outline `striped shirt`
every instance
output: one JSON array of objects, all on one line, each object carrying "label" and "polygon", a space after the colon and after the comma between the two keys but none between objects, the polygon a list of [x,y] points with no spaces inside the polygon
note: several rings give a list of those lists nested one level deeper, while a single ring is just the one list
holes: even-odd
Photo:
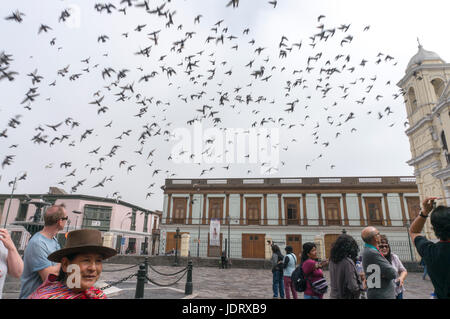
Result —
[{"label": "striped shirt", "polygon": [[38,287],[36,291],[29,296],[28,299],[107,299],[107,298],[103,291],[93,287],[81,292],[74,292],[63,283],[57,280],[57,276],[51,273],[48,278],[42,285]]}]

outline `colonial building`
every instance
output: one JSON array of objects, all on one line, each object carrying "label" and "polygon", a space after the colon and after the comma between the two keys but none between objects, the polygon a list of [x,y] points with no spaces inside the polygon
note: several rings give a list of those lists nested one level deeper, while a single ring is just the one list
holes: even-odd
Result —
[{"label": "colonial building", "polygon": [[[0,194],[0,215],[1,227],[7,226],[17,247],[23,251],[31,235],[23,227],[32,219],[38,208],[32,203],[41,200],[51,204],[64,204],[69,218],[66,224],[66,228],[57,235],[61,243],[65,243],[65,232],[82,228],[92,228],[100,230],[103,236],[104,244],[109,247],[116,248],[119,254],[152,255],[159,253],[159,228],[162,212],[158,211],[151,211],[123,201],[107,198],[66,193],[60,189],[51,187],[49,194],[17,194],[12,196],[4,194]],[[41,221],[43,221],[43,211]]]},{"label": "colonial building", "polygon": [[[437,204],[450,205],[450,158],[448,142],[450,135],[450,65],[440,58],[438,54],[425,50],[420,44],[417,54],[412,57],[407,67],[405,75],[397,85],[403,89],[409,125],[406,133],[409,138],[412,158],[407,163],[415,168],[415,175],[421,200],[430,196],[443,198]],[[429,220],[425,229],[427,237],[433,237]]]},{"label": "colonial building", "polygon": [[[303,243],[311,241],[317,243],[321,257],[328,257],[331,244],[344,230],[361,243],[360,231],[368,225],[374,225],[383,233],[387,234],[392,242],[398,242],[402,252],[396,251],[405,259],[414,259],[407,230],[409,224],[415,217],[420,209],[418,192],[414,177],[339,177],[337,178],[275,178],[251,179],[167,179],[164,187],[164,202],[161,229],[161,246],[166,252],[181,248],[181,240],[175,240],[177,227],[183,236],[183,241],[188,247],[182,246],[193,256],[218,256],[223,250],[227,250],[232,258],[268,258],[271,254],[268,241],[276,243],[281,247],[292,245],[295,252],[299,255]],[[212,246],[210,240],[210,225],[212,219],[218,219],[220,223],[220,246]]]}]

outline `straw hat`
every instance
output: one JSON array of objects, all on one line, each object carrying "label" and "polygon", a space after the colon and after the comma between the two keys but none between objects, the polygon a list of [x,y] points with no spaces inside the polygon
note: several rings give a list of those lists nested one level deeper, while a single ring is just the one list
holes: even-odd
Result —
[{"label": "straw hat", "polygon": [[60,262],[62,258],[72,254],[87,253],[91,253],[93,252],[102,255],[103,259],[106,259],[113,256],[117,254],[116,250],[108,247],[103,246],[101,234],[100,230],[92,229],[83,229],[79,230],[75,230],[68,233],[67,238],[66,244],[64,248],[56,251],[51,254],[47,257],[49,261],[56,262]]}]

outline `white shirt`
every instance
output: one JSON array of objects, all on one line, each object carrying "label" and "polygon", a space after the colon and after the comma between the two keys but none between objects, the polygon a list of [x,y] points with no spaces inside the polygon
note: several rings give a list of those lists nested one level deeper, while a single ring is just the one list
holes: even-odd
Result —
[{"label": "white shirt", "polygon": [[0,299],[2,299],[2,293],[6,277],[8,272],[7,261],[8,255],[8,251],[5,247],[1,241],[0,242]]}]

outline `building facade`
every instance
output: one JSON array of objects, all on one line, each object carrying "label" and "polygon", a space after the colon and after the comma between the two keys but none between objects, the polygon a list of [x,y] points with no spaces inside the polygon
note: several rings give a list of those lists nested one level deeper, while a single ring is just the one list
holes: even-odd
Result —
[{"label": "building facade", "polygon": [[[102,233],[104,245],[116,249],[119,254],[144,255],[154,255],[159,253],[159,228],[162,212],[158,211],[150,211],[123,201],[117,201],[113,199],[85,195],[67,194],[59,189],[51,188],[49,194],[33,194],[29,195],[19,194],[12,196],[0,193],[0,214],[1,228],[6,224],[17,247],[23,251],[31,235],[25,229],[23,225],[33,219],[37,207],[29,202],[40,200],[53,204],[64,204],[69,218],[64,229],[58,235],[59,242],[65,244],[65,233],[72,230],[84,228],[99,229]],[[44,212],[42,212],[42,222]]]},{"label": "building facade", "polygon": [[[224,249],[233,258],[269,258],[271,254],[269,242],[273,242],[281,247],[292,245],[295,253],[300,254],[304,242],[314,242],[318,245],[321,258],[328,257],[331,245],[340,234],[344,231],[351,235],[362,245],[360,234],[362,229],[368,225],[373,225],[390,238],[391,242],[398,242],[402,252],[398,252],[405,260],[414,258],[408,233],[408,225],[417,215],[420,209],[419,195],[414,177],[343,177],[339,178],[281,178],[247,179],[167,179],[164,188],[164,202],[161,229],[161,251],[169,252],[180,248],[180,241],[175,238],[177,227],[180,233],[189,244],[188,250],[191,257],[217,257]],[[212,219],[220,221],[220,235],[219,246],[211,245]]]},{"label": "building facade", "polygon": [[[414,167],[416,180],[421,200],[429,196],[440,197],[438,204],[450,205],[450,158],[448,142],[450,134],[450,65],[433,52],[425,50],[420,44],[417,54],[412,57],[408,65],[404,76],[397,85],[403,89],[409,127],[406,131],[410,144],[412,158],[407,163]],[[425,229],[427,237],[434,238],[429,221],[428,220]]]}]

